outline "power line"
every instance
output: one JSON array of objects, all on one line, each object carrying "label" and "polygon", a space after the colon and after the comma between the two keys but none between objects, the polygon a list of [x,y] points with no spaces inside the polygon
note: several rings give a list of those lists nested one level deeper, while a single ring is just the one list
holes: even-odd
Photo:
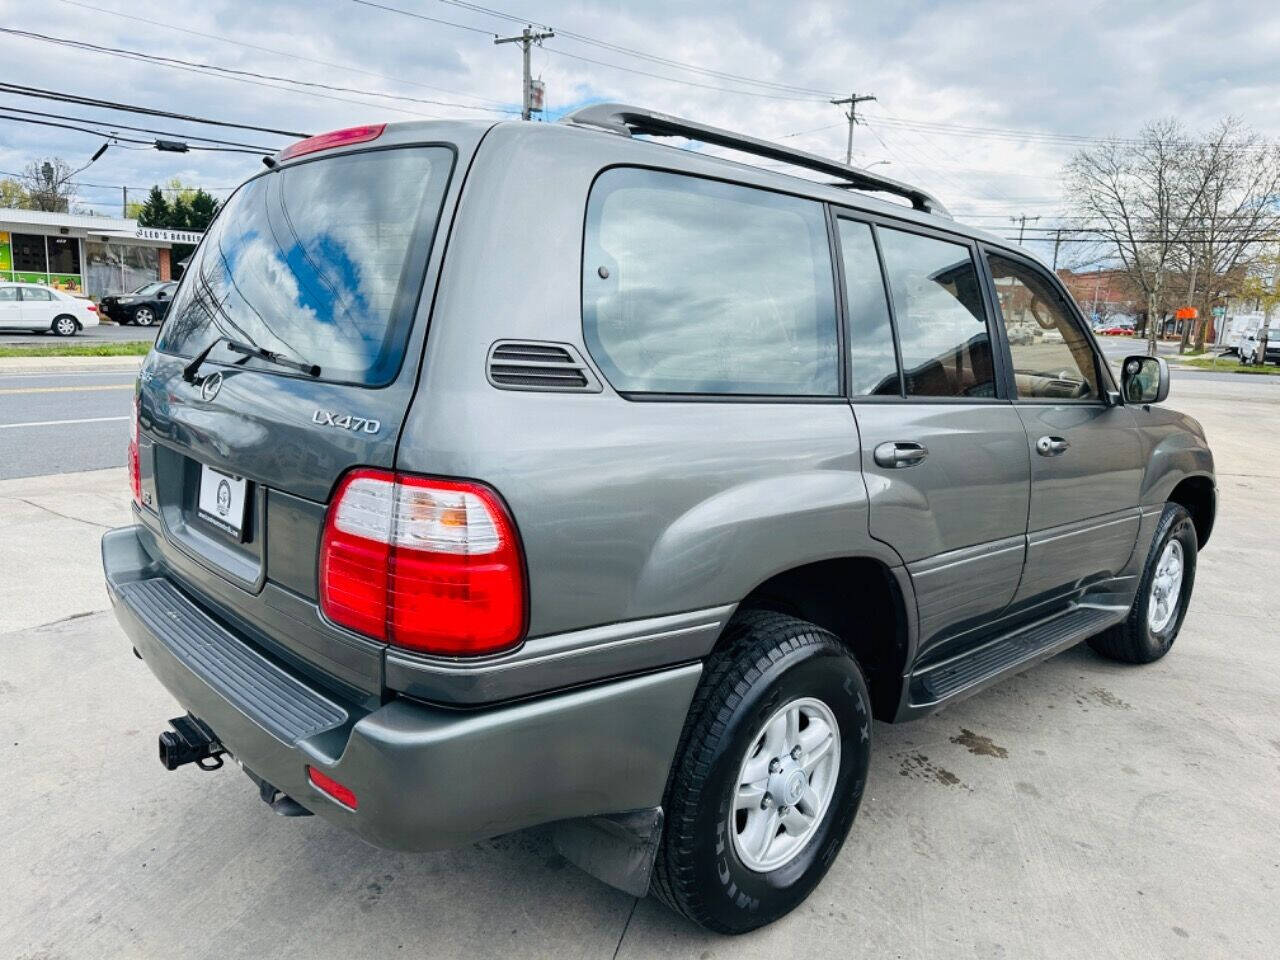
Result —
[{"label": "power line", "polygon": [[9,106],[0,105],[0,110],[43,118],[99,125],[105,124],[112,130],[125,130],[148,133],[167,138],[202,141],[218,145],[247,148],[256,152],[272,153],[276,148],[214,138],[117,123],[112,121],[108,124],[103,121],[42,111],[28,110]]},{"label": "power line", "polygon": [[114,101],[71,94],[23,85],[0,82],[0,93],[9,93],[30,98],[45,99],[121,112],[169,118],[198,124],[274,134],[285,137],[305,139],[309,134],[234,122],[218,120]]},{"label": "power line", "polygon": [[[781,90],[810,94],[820,97],[829,97],[834,95],[829,91],[751,77],[718,70],[685,61],[676,60],[557,27],[558,36],[635,58],[707,76]],[[534,24],[550,29],[550,25],[464,0],[440,0],[441,3],[499,18],[511,22]],[[361,3],[366,0],[354,0]]]},{"label": "power line", "polygon": [[366,0],[351,0],[360,5],[370,7],[416,19],[448,26],[480,34],[492,38],[498,36],[495,32],[472,26],[429,16],[422,14]]},{"label": "power line", "polygon": [[[745,82],[770,89],[793,91],[787,95],[720,86],[659,74],[589,57],[568,51],[544,46],[544,51],[560,56],[637,75],[679,84],[726,93],[769,99],[802,102],[820,102],[818,95],[796,96],[794,92],[810,92],[802,88],[739,76],[662,58],[568,31],[560,31],[561,36],[584,43],[680,69],[741,83]],[[446,3],[508,21],[547,26],[538,21],[520,17],[501,11],[455,0],[439,0]],[[369,3],[365,0],[352,1],[416,19],[431,19],[415,13],[386,5]],[[452,26],[463,26],[455,23],[448,23]]]},{"label": "power line", "polygon": [[186,68],[226,75],[223,79],[253,78],[339,92],[345,92],[423,104],[508,114],[512,111],[492,107],[373,91],[233,68],[147,53],[130,49],[100,45],[78,40],[0,26],[0,32],[24,38],[107,55],[181,69]]},{"label": "power line", "polygon": [[797,102],[825,102],[815,97],[801,97],[736,89],[697,82],[689,80],[657,74],[595,59],[555,48],[543,46],[544,52],[629,73],[698,88],[739,95],[774,100]]},{"label": "power line", "polygon": [[216,41],[306,63],[323,66],[406,85],[464,97],[498,106],[505,106],[502,101],[462,92],[363,69],[348,63],[343,63],[303,56],[296,53],[247,42],[221,35],[194,30],[189,28],[148,18],[141,17],[75,0],[57,0],[61,3],[147,25]]},{"label": "power line", "polygon": [[[153,187],[119,184],[106,184],[75,180],[66,180],[68,184],[79,187],[118,191],[122,189],[148,191]],[[179,192],[190,189],[201,189],[210,193],[236,190],[239,185],[221,186],[197,186],[185,187],[161,186],[153,185],[163,192]],[[28,175],[21,172],[0,170],[0,177],[22,178]]]},{"label": "power line", "polygon": [[[124,136],[87,127],[26,116],[13,116],[0,112],[0,119],[17,122],[75,131],[93,135],[112,141],[158,147],[159,141],[151,141]],[[184,142],[185,149],[169,152],[185,152],[192,150],[211,152],[223,152],[261,154],[262,149],[246,149],[234,147],[189,144]],[[1,112],[5,108],[0,107]]]}]

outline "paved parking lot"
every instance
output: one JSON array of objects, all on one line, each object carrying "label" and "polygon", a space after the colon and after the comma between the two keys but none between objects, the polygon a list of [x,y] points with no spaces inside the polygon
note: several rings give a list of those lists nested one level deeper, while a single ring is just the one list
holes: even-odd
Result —
[{"label": "paved parking lot", "polygon": [[529,831],[442,854],[408,855],[380,852],[314,818],[287,821],[271,814],[238,771],[166,773],[155,760],[155,735],[178,708],[135,659],[107,611],[95,548],[101,532],[127,517],[123,469],[0,481],[0,803],[0,957],[30,960],[106,957],[190,958],[611,957],[1209,958],[1273,957],[1280,932],[1280,643],[1280,518],[1280,393],[1263,379],[1222,381],[1177,375],[1170,403],[1202,419],[1219,462],[1220,512],[1213,541],[1200,560],[1195,599],[1174,652],[1149,668],[1120,667],[1080,647],[921,722],[874,728],[871,774],[861,816],[827,879],[800,910],[769,928],[736,940],[701,933],[649,900],[638,902],[577,872],[556,855],[544,830]]}]

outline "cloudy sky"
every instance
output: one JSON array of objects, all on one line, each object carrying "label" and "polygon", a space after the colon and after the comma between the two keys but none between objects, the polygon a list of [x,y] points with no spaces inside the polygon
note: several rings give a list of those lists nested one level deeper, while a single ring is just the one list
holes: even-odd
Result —
[{"label": "cloudy sky", "polygon": [[[519,48],[492,44],[492,35],[515,33],[526,19],[562,31],[533,53],[533,72],[546,82],[550,118],[582,102],[613,98],[688,116],[842,158],[846,126],[829,98],[853,91],[876,95],[854,137],[855,162],[927,188],[962,218],[1008,235],[1011,215],[1040,216],[1044,226],[1061,210],[1060,167],[1085,137],[1130,136],[1148,119],[1177,114],[1194,130],[1232,113],[1271,139],[1280,139],[1280,8],[1276,2],[893,2],[562,2],[558,0],[387,0],[381,5],[419,14],[416,18],[350,0],[269,3],[246,0],[0,0],[0,28],[186,61],[168,66],[9,32],[0,33],[0,81],[288,131],[318,132],[366,121],[442,117],[503,118],[519,108]],[[206,152],[177,155],[121,143],[79,176],[78,205],[118,215],[122,184],[137,193],[175,176],[221,195],[259,167],[255,155]],[[12,118],[15,109],[61,114],[60,122],[106,130],[122,123],[275,147],[288,137],[207,127],[19,96],[0,92],[0,114]],[[78,168],[103,141],[99,135],[0,119],[0,175],[19,170],[30,160],[56,154]],[[192,64],[257,74],[218,74]]]}]

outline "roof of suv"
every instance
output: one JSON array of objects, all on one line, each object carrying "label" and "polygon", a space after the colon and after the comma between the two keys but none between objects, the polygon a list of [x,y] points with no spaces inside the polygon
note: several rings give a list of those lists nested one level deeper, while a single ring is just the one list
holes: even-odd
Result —
[{"label": "roof of suv", "polygon": [[[424,133],[445,142],[462,141],[476,142],[499,130],[535,144],[542,139],[567,136],[595,141],[613,164],[617,153],[606,146],[625,141],[644,151],[662,151],[662,165],[710,175],[911,222],[1017,252],[1049,269],[1041,257],[998,236],[952,218],[933,196],[920,188],[781,145],[640,108],[608,103],[596,104],[565,116],[558,123],[531,123],[518,120],[436,120],[387,123],[378,139],[380,145],[420,142]],[[677,137],[709,143],[750,155],[766,156],[803,169],[826,173],[831,179],[823,181],[693,149],[655,141],[649,137]],[[870,191],[891,192],[914,203],[912,207],[895,199],[884,199]],[[277,154],[277,163],[296,162],[282,159]]]}]

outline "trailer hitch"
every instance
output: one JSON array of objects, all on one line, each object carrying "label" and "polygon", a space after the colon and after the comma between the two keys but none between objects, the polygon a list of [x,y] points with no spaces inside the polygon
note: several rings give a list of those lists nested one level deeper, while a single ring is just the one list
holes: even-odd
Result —
[{"label": "trailer hitch", "polygon": [[223,767],[222,756],[226,751],[211,730],[201,721],[192,715],[187,715],[169,720],[172,729],[160,733],[158,744],[160,762],[171,771],[189,763],[195,763],[202,770],[211,771]]}]

